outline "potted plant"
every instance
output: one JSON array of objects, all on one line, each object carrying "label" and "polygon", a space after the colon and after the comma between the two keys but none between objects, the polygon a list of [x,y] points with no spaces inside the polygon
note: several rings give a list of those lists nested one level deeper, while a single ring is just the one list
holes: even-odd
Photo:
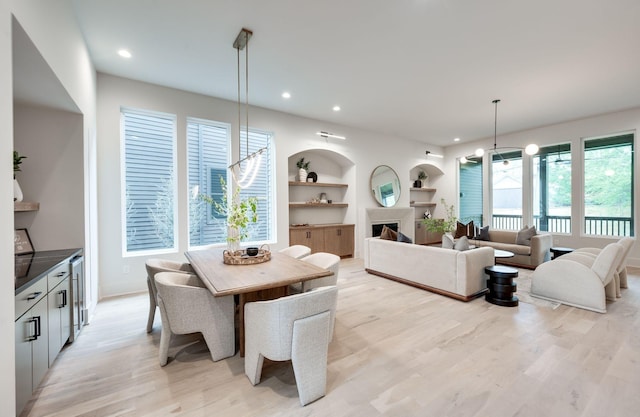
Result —
[{"label": "potted plant", "polygon": [[23,159],[28,158],[25,156],[21,156],[18,152],[14,150],[13,153],[13,159],[14,163],[13,172],[14,172],[13,176],[14,182],[13,180],[14,186],[14,200],[19,202],[23,200],[23,194],[20,186],[16,178],[16,173],[21,171],[20,165],[21,165]]},{"label": "potted plant", "polygon": [[421,170],[418,174],[418,178],[415,182],[414,180],[414,188],[422,188],[423,184],[423,179],[424,181],[427,177],[426,173],[425,172]]},{"label": "potted plant", "polygon": [[[428,231],[433,232],[444,234],[450,234],[456,229],[457,223],[457,218],[455,214],[455,209],[453,205],[448,206],[444,198],[440,200],[444,208],[445,208],[446,218],[442,219],[438,219],[430,218],[423,219],[423,223]],[[450,238],[453,240],[453,237]]]},{"label": "potted plant", "polygon": [[299,170],[299,181],[304,182],[306,182],[310,161],[305,161],[305,160],[304,156],[297,161],[296,165]]},{"label": "potted plant", "polygon": [[224,178],[220,177],[223,194],[222,200],[219,202],[207,195],[200,195],[200,199],[213,206],[214,210],[221,214],[226,215],[227,237],[228,250],[233,253],[239,250],[240,242],[248,237],[248,226],[252,223],[256,223],[258,219],[257,211],[258,201],[256,197],[240,198],[240,187],[236,187],[232,196],[231,202],[228,201],[226,183]]}]

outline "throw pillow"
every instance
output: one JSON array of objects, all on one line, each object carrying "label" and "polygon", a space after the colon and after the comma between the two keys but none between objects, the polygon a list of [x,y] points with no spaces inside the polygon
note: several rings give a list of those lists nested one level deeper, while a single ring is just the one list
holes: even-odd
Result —
[{"label": "throw pillow", "polygon": [[449,249],[453,249],[454,245],[454,242],[451,235],[449,234],[444,234],[442,237],[442,248]]},{"label": "throw pillow", "polygon": [[474,236],[475,230],[474,223],[475,222],[471,221],[470,222],[466,224],[460,223],[462,222],[457,222],[455,236],[454,236],[456,239],[465,236],[469,238],[473,238]]},{"label": "throw pillow", "polygon": [[469,242],[467,236],[462,236],[464,237],[459,238],[455,244],[453,249],[460,251],[464,251],[469,250]]},{"label": "throw pillow", "polygon": [[383,226],[380,237],[381,239],[397,241],[397,232],[386,226]]},{"label": "throw pillow", "polygon": [[533,226],[529,228],[526,226],[524,228],[517,232],[516,239],[516,244],[521,245],[530,246],[531,244],[531,238],[536,235],[536,230],[535,226]]},{"label": "throw pillow", "polygon": [[411,239],[407,236],[400,232],[397,232],[397,240],[398,242],[409,243],[413,243]]},{"label": "throw pillow", "polygon": [[489,232],[489,227],[488,225],[480,228],[479,229],[478,235],[474,238],[477,240],[490,241]]},{"label": "throw pillow", "polygon": [[467,231],[467,227],[466,225],[459,222],[457,222],[456,226],[456,230],[454,236],[456,239],[466,235]]}]

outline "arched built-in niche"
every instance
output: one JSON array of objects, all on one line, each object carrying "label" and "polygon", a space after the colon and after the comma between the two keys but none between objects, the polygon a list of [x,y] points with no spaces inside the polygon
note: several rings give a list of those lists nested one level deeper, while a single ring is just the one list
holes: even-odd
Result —
[{"label": "arched built-in niche", "polygon": [[[310,149],[290,155],[288,159],[288,179],[289,223],[290,227],[289,244],[304,244],[325,250],[313,250],[335,253],[341,256],[354,256],[354,250],[356,211],[355,202],[356,191],[355,187],[356,179],[355,164],[345,156],[330,150],[322,149]],[[308,171],[316,173],[317,178],[316,182],[299,182],[297,162],[303,158],[310,163]],[[329,243],[323,246],[320,238],[315,238],[311,235],[320,236],[322,232],[326,234],[325,242],[329,242],[328,236],[338,235],[343,237],[338,248]],[[341,245],[346,238],[347,244]],[[306,243],[298,240],[307,239]]]},{"label": "arched built-in niche", "polygon": [[410,170],[410,177],[412,182],[418,179],[421,170],[426,174],[426,178],[422,180],[421,187],[414,187],[413,182],[410,191],[410,206],[415,208],[415,242],[418,244],[429,244],[441,241],[441,235],[426,231],[422,221],[425,216],[436,217],[439,199],[437,197],[438,187],[442,182],[443,172],[439,167],[429,164],[419,164]]}]

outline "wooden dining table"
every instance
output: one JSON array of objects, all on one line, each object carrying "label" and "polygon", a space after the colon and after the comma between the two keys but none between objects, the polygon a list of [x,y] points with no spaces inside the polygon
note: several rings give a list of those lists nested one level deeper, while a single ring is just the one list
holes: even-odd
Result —
[{"label": "wooden dining table", "polygon": [[248,302],[274,299],[288,295],[288,285],[331,275],[331,271],[277,252],[271,254],[271,259],[266,262],[247,265],[232,265],[223,263],[223,255],[224,249],[205,249],[207,250],[186,251],[185,255],[196,273],[215,297],[235,295],[239,295],[239,348],[241,356],[244,356],[244,305]]}]

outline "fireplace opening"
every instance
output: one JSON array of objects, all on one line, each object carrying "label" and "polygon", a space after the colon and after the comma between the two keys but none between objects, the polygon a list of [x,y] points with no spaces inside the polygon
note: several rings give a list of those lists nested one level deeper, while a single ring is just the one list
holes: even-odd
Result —
[{"label": "fireplace opening", "polygon": [[397,222],[395,223],[388,223],[372,224],[372,236],[375,237],[380,236],[382,231],[383,227],[386,226],[394,231],[398,232],[398,228],[399,224]]}]

